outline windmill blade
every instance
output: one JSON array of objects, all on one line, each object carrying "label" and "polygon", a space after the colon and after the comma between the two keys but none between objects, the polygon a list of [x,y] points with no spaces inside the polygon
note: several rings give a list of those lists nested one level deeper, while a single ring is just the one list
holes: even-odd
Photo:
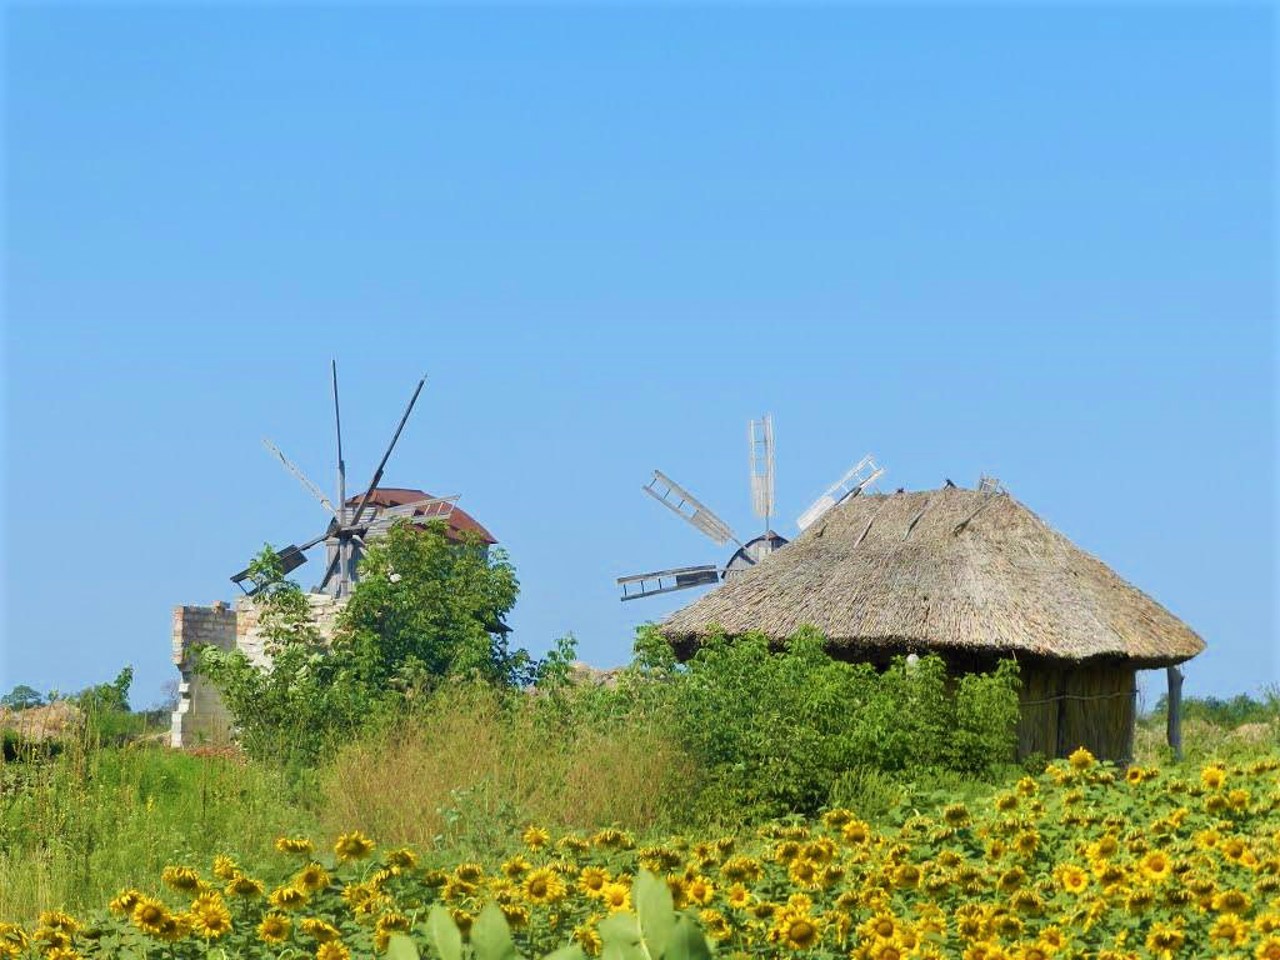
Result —
[{"label": "windmill blade", "polygon": [[443,497],[430,497],[389,508],[383,509],[378,516],[379,521],[386,517],[397,517],[413,519],[447,519],[453,513],[454,505],[461,495],[450,495]]},{"label": "windmill blade", "polygon": [[718,584],[723,572],[714,565],[696,565],[616,578],[616,582],[622,589],[621,601],[625,601],[706,585]]},{"label": "windmill blade", "polygon": [[753,511],[757,517],[764,519],[766,528],[774,510],[774,444],[772,415],[766,414],[762,419],[749,421],[748,432],[750,459],[750,483]]},{"label": "windmill blade", "polygon": [[[390,509],[382,511],[371,521],[359,528],[365,535],[372,536],[383,535],[394,523],[402,521],[413,525],[437,520],[446,521],[451,517],[453,510],[453,501],[458,497],[452,497],[447,500],[442,499],[422,502],[429,504],[422,514],[406,513],[392,513]],[[402,507],[393,509],[401,510],[405,508]]]},{"label": "windmill blade", "polygon": [[652,480],[642,487],[644,491],[721,546],[731,540],[741,547],[741,543],[728,525],[686,490],[656,469]]},{"label": "windmill blade", "polygon": [[425,374],[419,381],[407,406],[399,422],[389,445],[373,475],[372,479],[359,504],[349,522],[352,526],[358,523],[368,501],[381,479],[387,462],[415,405],[426,379]]},{"label": "windmill blade", "polygon": [[269,452],[275,455],[280,461],[311,494],[318,499],[327,510],[336,516],[337,512],[333,505],[318,487],[303,474],[301,470],[292,463],[273,442],[264,437],[262,441]]},{"label": "windmill blade", "polygon": [[[336,358],[331,361],[337,449],[337,477],[339,509],[345,514],[346,508],[345,462],[343,455]],[[339,540],[336,559],[339,564],[340,580],[338,594],[343,595],[347,590],[348,582],[347,548],[345,542]]]},{"label": "windmill blade", "polygon": [[[319,541],[315,541],[300,547],[296,545],[288,545],[277,552],[277,557],[281,567],[281,575],[286,575],[306,562],[305,549]],[[251,568],[246,568],[231,577],[231,581],[244,590],[243,582],[250,578]],[[252,595],[259,591],[256,589],[244,591],[247,595]]]},{"label": "windmill blade", "polygon": [[829,510],[844,500],[861,494],[868,486],[885,473],[884,469],[878,466],[871,455],[867,455],[850,469],[834,484],[807,508],[796,521],[798,526],[802,531],[806,529]]}]

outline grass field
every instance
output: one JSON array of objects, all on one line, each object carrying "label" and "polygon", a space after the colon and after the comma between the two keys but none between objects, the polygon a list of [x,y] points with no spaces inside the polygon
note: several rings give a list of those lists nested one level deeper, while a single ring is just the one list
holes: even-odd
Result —
[{"label": "grass field", "polygon": [[[1280,723],[1275,717],[1234,728],[1197,716],[1186,724],[1187,759],[1180,767],[1170,764],[1158,719],[1140,727],[1136,784],[1096,766],[1028,781],[1017,769],[993,784],[872,778],[849,793],[846,812],[824,820],[738,829],[733,835],[690,805],[698,770],[658,729],[628,721],[552,735],[530,717],[512,719],[483,696],[455,699],[336,751],[317,770],[291,774],[228,752],[178,753],[148,741],[106,746],[82,735],[54,756],[29,756],[0,765],[0,919],[32,926],[44,910],[98,915],[123,888],[164,894],[177,916],[181,895],[160,883],[167,867],[191,866],[205,878],[218,855],[232,856],[238,868],[272,888],[289,884],[299,864],[279,855],[277,837],[316,837],[319,860],[338,878],[325,896],[339,897],[342,887],[368,875],[333,859],[334,838],[357,830],[377,839],[383,852],[408,845],[416,853],[415,892],[396,893],[382,913],[397,913],[444,895],[432,883],[474,862],[484,877],[451,906],[466,920],[485,899],[508,897],[514,856],[551,866],[567,887],[558,928],[525,935],[528,950],[548,949],[608,914],[607,904],[581,888],[585,869],[598,867],[609,874],[618,898],[640,867],[662,865],[661,874],[707,879],[715,894],[690,894],[707,930],[737,951],[768,953],[802,935],[780,926],[787,909],[821,929],[813,950],[848,954],[859,924],[885,910],[906,924],[922,955],[938,899],[925,894],[929,877],[943,865],[953,894],[971,867],[982,879],[947,907],[944,956],[959,956],[982,939],[954,940],[965,918],[981,908],[988,933],[1003,909],[1020,922],[1020,936],[1002,935],[991,943],[1026,957],[1037,939],[1080,923],[1062,887],[1063,869],[1075,863],[1092,876],[1093,910],[1112,915],[1104,937],[1116,942],[1133,912],[1097,876],[1101,867],[1083,851],[1110,834],[1124,847],[1125,897],[1144,898],[1143,856],[1159,846],[1140,839],[1158,828],[1166,832],[1179,887],[1154,885],[1156,907],[1143,914],[1136,956],[1162,956],[1145,942],[1158,922],[1208,938],[1216,912],[1199,909],[1190,877],[1241,885],[1250,907],[1229,915],[1248,922],[1248,938],[1217,945],[1262,950],[1264,918],[1280,906],[1280,782],[1276,776]],[[1243,873],[1206,858],[1204,836],[1239,837],[1251,852]],[[823,874],[827,861],[810,864],[779,852],[790,836],[802,846],[831,840],[842,874]],[[1005,870],[1024,872],[1017,886],[1039,897],[1023,912],[999,883]],[[730,854],[755,858],[762,872],[736,893]],[[838,897],[856,874],[861,901],[842,921]],[[864,823],[875,840],[855,850],[843,833],[848,822]],[[333,912],[357,945],[378,928]],[[730,900],[773,905],[774,913],[752,919]],[[523,833],[533,823],[565,843],[545,847]],[[238,930],[265,908],[241,905],[234,911]],[[952,827],[958,802],[972,819],[965,832],[946,833]],[[895,870],[910,863],[920,870],[917,880],[900,886]],[[1219,790],[1202,771],[1220,768],[1228,773]],[[1179,904],[1166,895],[1173,889],[1191,890],[1192,901]],[[1026,859],[1010,853],[1008,844],[1033,846]],[[626,835],[616,848],[605,841],[612,829]],[[534,910],[527,892],[511,902]]]}]

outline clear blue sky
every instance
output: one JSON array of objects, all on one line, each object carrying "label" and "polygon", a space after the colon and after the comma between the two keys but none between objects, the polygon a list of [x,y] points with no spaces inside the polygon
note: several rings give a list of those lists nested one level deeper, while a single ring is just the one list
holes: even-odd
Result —
[{"label": "clear blue sky", "polygon": [[924,488],[994,472],[1021,501],[1193,625],[1210,649],[1188,667],[1188,693],[1230,694],[1280,680],[1276,607],[1275,11],[1268,5],[509,7],[98,6],[27,4],[5,10],[5,558],[0,689],[18,682],[70,691],[136,666],[135,706],[158,699],[169,665],[171,607],[233,596],[228,579],[263,542],[297,542],[322,528],[323,511],[259,446],[268,435],[326,488],[333,482],[328,359],[340,356],[350,470],[370,472],[418,375],[431,377],[386,481],[453,494],[508,547],[522,582],[514,638],[536,652],[571,630],[585,659],[603,666],[627,660],[634,626],[688,601],[618,603],[613,578],[626,573],[728,557],[639,492],[655,465],[693,489],[741,531],[750,531],[744,423],[768,410],[777,424],[780,530],[864,451],[888,465],[885,487]]}]

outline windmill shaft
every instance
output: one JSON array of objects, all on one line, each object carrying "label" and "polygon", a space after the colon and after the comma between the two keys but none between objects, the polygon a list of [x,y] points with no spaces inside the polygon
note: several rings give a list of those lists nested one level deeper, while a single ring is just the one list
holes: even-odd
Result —
[{"label": "windmill shaft", "polygon": [[353,526],[358,523],[368,501],[380,481],[387,462],[392,453],[422,389],[425,383],[425,375],[419,382],[399,422],[389,445],[380,462],[368,487],[359,504],[351,522]]}]

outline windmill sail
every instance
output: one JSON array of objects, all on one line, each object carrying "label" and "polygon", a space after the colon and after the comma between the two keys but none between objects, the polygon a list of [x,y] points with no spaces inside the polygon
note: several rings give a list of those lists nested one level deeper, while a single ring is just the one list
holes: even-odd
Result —
[{"label": "windmill sail", "polygon": [[621,601],[631,600],[719,582],[721,571],[714,565],[696,565],[616,578],[616,582],[622,589]]},{"label": "windmill sail", "polygon": [[803,531],[829,510],[845,499],[861,494],[865,489],[885,472],[883,468],[879,467],[871,455],[867,455],[849,470],[844,475],[805,510],[797,520],[797,526]]},{"label": "windmill sail", "polygon": [[772,415],[766,414],[762,419],[749,421],[748,432],[750,459],[750,483],[753,511],[757,517],[764,518],[766,529],[774,512],[774,448]]},{"label": "windmill sail", "polygon": [[660,471],[655,470],[652,480],[641,489],[710,538],[720,546],[731,540],[742,545],[729,526],[685,489],[677,484]]}]

